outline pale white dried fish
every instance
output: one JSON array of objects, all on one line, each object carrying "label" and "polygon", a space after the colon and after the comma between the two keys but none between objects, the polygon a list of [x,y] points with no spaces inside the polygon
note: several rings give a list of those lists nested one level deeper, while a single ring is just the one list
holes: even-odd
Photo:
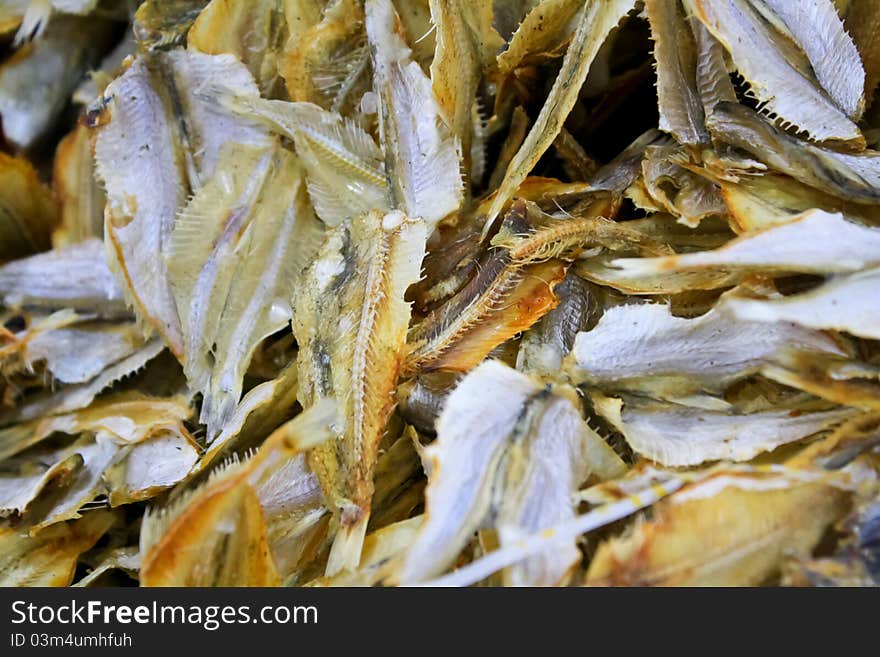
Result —
[{"label": "pale white dried fish", "polygon": [[70,308],[107,318],[115,318],[128,316],[122,293],[106,264],[101,241],[97,239],[90,239],[73,245],[14,261],[0,267],[0,297],[5,305],[13,307],[35,307],[47,309]]},{"label": "pale white dried fish", "polygon": [[[449,396],[437,425],[437,441],[424,451],[431,464],[426,499],[426,518],[413,545],[407,552],[397,577],[402,584],[417,583],[446,570],[477,529],[488,524],[497,528],[502,546],[551,522],[564,522],[575,516],[571,496],[591,470],[588,442],[599,438],[591,435],[570,399],[554,394],[536,381],[496,361],[486,361],[467,376]],[[556,544],[555,549],[529,559],[507,571],[505,578],[511,584],[550,585],[560,584],[580,554],[573,542]],[[494,401],[488,408],[482,401],[489,397]]]},{"label": "pale white dried fish", "polygon": [[57,458],[56,454],[40,459],[39,470],[32,473],[17,473],[0,475],[0,518],[23,515],[31,504],[49,484],[59,480],[69,479],[82,465],[82,458],[76,454],[71,454],[64,458]]},{"label": "pale white dried fish", "polygon": [[390,0],[366,0],[366,29],[370,43],[374,74],[374,90],[379,99],[379,129],[384,155],[392,207],[404,212],[409,217],[424,219],[430,230],[444,217],[458,208],[463,198],[463,183],[460,170],[461,144],[447,126],[450,117],[445,117],[435,96],[430,80],[412,58],[412,52],[403,38],[400,20]]},{"label": "pale white dried fish", "polygon": [[[855,123],[824,92],[815,81],[804,76],[801,70],[791,63],[773,30],[746,0],[685,0],[686,6],[724,46],[730,53],[737,68],[749,84],[751,93],[785,124],[790,124],[816,141],[838,141],[864,147],[864,138]],[[856,71],[848,70],[846,76],[864,74],[860,65]]]},{"label": "pale white dried fish", "polygon": [[199,458],[199,447],[191,436],[179,426],[175,428],[170,421],[158,425],[143,438],[133,444],[122,446],[111,465],[104,470],[102,477],[106,487],[109,504],[115,506],[149,499],[183,481],[193,469]]},{"label": "pale white dried fish", "polygon": [[288,325],[292,317],[291,299],[299,270],[309,262],[308,240],[303,240],[316,221],[304,193],[302,170],[294,156],[278,146],[254,147],[233,143],[223,152],[225,159],[177,217],[167,247],[167,275],[179,313],[184,343],[184,370],[191,388],[203,394],[200,422],[205,424],[212,440],[230,419],[241,396],[244,373],[256,347],[266,337]]},{"label": "pale white dried fish", "polygon": [[880,338],[880,268],[876,267],[864,271],[834,278],[814,289],[804,293],[773,299],[742,299],[730,296],[724,308],[741,320],[767,322],[790,321],[803,326],[819,329],[843,331],[862,337],[876,340]]},{"label": "pale white dried fish", "polygon": [[784,350],[812,351],[843,355],[844,353],[834,340],[822,333],[785,322],[766,323],[738,320],[716,308],[697,318],[687,319],[673,316],[666,304],[643,303],[609,308],[593,330],[577,334],[572,353],[565,359],[564,367],[575,382],[628,387],[656,383],[646,379],[663,378],[680,392],[723,389],[730,382],[758,371],[762,366]]},{"label": "pale white dried fish", "polygon": [[611,261],[610,265],[620,268],[622,278],[670,274],[678,272],[705,270],[778,273],[793,272],[825,274],[857,271],[880,264],[880,230],[847,220],[842,214],[813,209],[791,217],[783,223],[758,231],[745,234],[714,250],[651,258],[624,258]]},{"label": "pale white dried fish", "polygon": [[824,411],[773,410],[745,413],[714,411],[686,406],[640,402],[634,398],[617,399],[596,394],[592,396],[596,410],[622,433],[630,446],[638,453],[665,466],[675,467],[696,465],[708,461],[720,460],[747,461],[761,453],[807,437],[831,427],[854,415],[856,411],[846,408]]},{"label": "pale white dried fish", "polygon": [[749,0],[758,8],[765,4],[782,22],[797,44],[803,49],[809,60],[817,80],[832,99],[851,118],[856,121],[861,117],[865,104],[864,90],[865,84],[865,73],[860,56],[852,39],[845,29],[832,0],[801,0],[794,2],[787,0]]},{"label": "pale white dried fish", "polygon": [[87,70],[99,61],[103,51],[112,44],[114,24],[100,17],[56,16],[40,39],[23,47],[0,65],[0,113],[6,138],[18,148],[31,147],[47,134],[66,106],[69,96]]},{"label": "pale white dried fish", "polygon": [[719,103],[707,118],[707,126],[714,139],[737,147],[778,172],[785,173],[806,184],[854,203],[877,204],[880,200],[880,152],[869,150],[853,154],[840,152],[801,141],[772,125],[751,109],[735,103]]},{"label": "pale white dried fish", "polygon": [[223,147],[229,142],[266,147],[271,143],[266,129],[237,117],[219,101],[221,94],[259,95],[249,71],[231,55],[206,55],[192,51],[175,51],[138,57],[125,72],[108,86],[89,120],[99,128],[95,148],[98,175],[105,183],[108,201],[105,225],[108,257],[139,317],[156,328],[176,355],[183,356],[184,349],[180,321],[170,285],[165,257],[177,211],[184,206],[189,193],[196,191],[211,178]]},{"label": "pale white dried fish", "polygon": [[153,339],[131,355],[112,365],[90,380],[84,383],[65,386],[56,391],[49,391],[29,397],[17,407],[0,413],[0,424],[33,420],[45,415],[63,414],[87,407],[97,396],[115,383],[141,369],[164,350],[164,344],[158,339]]},{"label": "pale white dried fish", "polygon": [[371,136],[353,121],[311,103],[299,102],[270,101],[256,98],[234,98],[227,101],[237,111],[264,121],[273,129],[294,140],[297,152],[307,172],[309,194],[318,216],[329,226],[337,226],[346,219],[374,209],[389,209],[389,195],[381,151]]},{"label": "pale white dried fish", "polygon": [[24,359],[29,365],[37,361],[43,361],[55,380],[67,384],[88,382],[106,369],[143,348],[145,342],[140,331],[133,321],[114,324],[103,322],[85,322],[41,333],[27,343]]}]

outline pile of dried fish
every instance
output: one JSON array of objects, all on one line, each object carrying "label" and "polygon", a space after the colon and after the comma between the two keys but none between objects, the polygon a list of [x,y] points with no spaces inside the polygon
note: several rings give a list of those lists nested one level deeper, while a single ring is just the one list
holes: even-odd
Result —
[{"label": "pile of dried fish", "polygon": [[849,0],[0,0],[0,585],[796,585],[880,585],[880,222],[880,39],[880,2]]}]

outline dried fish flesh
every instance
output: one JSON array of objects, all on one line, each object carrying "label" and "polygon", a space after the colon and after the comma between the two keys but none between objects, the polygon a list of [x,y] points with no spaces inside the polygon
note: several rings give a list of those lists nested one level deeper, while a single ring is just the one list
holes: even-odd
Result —
[{"label": "dried fish flesh", "polygon": [[277,586],[876,585],[880,421],[880,108],[874,102],[880,67],[877,3],[837,0],[0,0],[0,585]]}]

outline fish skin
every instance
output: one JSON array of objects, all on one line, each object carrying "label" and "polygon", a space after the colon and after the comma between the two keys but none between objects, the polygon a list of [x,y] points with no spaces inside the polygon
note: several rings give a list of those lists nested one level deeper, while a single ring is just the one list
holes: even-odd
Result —
[{"label": "fish skin", "polygon": [[624,399],[622,405],[618,399],[593,396],[593,400],[598,412],[620,430],[630,446],[639,454],[668,467],[691,466],[714,460],[747,461],[761,453],[804,438],[834,426],[855,414],[855,410],[845,408],[813,412],[799,412],[784,409],[744,413],[725,411],[715,411],[678,405],[645,403],[636,399]]},{"label": "fish skin", "polygon": [[802,0],[794,3],[783,0],[750,0],[755,5],[766,5],[780,18],[807,56],[818,81],[836,104],[855,122],[860,119],[865,107],[865,71],[858,51],[852,39],[845,29],[832,0]]},{"label": "fish skin", "polygon": [[[755,372],[789,348],[809,352],[844,355],[837,343],[826,335],[785,322],[771,323],[733,321],[730,315],[717,308],[695,319],[674,318],[667,305],[650,303],[619,306],[608,309],[593,330],[577,334],[572,352],[566,357],[563,367],[575,383],[608,386],[637,387],[669,378],[669,384],[682,391],[719,390],[734,380]],[[622,351],[619,346],[621,339],[628,347]]]},{"label": "fish skin", "polygon": [[880,284],[880,268],[876,267],[848,275],[835,277],[811,291],[775,299],[743,299],[731,298],[726,307],[739,318],[752,321],[790,321],[806,327],[817,329],[842,331],[868,339],[880,340],[880,300],[876,293]]}]

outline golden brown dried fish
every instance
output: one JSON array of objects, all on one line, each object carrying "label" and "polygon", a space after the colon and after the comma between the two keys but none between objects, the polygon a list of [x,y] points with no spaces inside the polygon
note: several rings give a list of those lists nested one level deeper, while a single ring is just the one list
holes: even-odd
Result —
[{"label": "golden brown dried fish", "polygon": [[209,54],[231,53],[246,65],[259,85],[261,93],[267,97],[279,97],[283,92],[279,61],[283,56],[283,49],[288,38],[287,22],[285,16],[286,2],[282,0],[212,0],[199,14],[187,33],[187,47]]},{"label": "golden brown dried fish", "polygon": [[350,116],[360,105],[364,96],[369,90],[370,55],[366,40],[363,3],[359,0],[333,0],[319,13],[306,2],[302,3],[303,7],[295,16],[288,17],[288,22],[295,22],[297,34],[291,34],[288,40],[282,70],[290,100],[316,104],[327,110]]},{"label": "golden brown dried fish", "polygon": [[115,512],[99,510],[87,514],[77,521],[57,524],[43,531],[35,537],[8,527],[0,528],[0,580],[3,586],[68,586],[73,580],[79,556],[95,544],[120,517]]},{"label": "golden brown dried fish", "polygon": [[303,277],[294,318],[294,332],[300,344],[299,398],[305,409],[327,396],[340,399],[346,420],[339,442],[315,449],[309,460],[335,513],[336,535],[327,567],[328,576],[357,566],[370,514],[374,468],[380,438],[390,414],[410,315],[409,303],[403,300],[407,288],[418,279],[426,241],[426,226],[422,220],[408,218],[397,210],[384,214],[374,210],[330,230],[316,258]]}]

